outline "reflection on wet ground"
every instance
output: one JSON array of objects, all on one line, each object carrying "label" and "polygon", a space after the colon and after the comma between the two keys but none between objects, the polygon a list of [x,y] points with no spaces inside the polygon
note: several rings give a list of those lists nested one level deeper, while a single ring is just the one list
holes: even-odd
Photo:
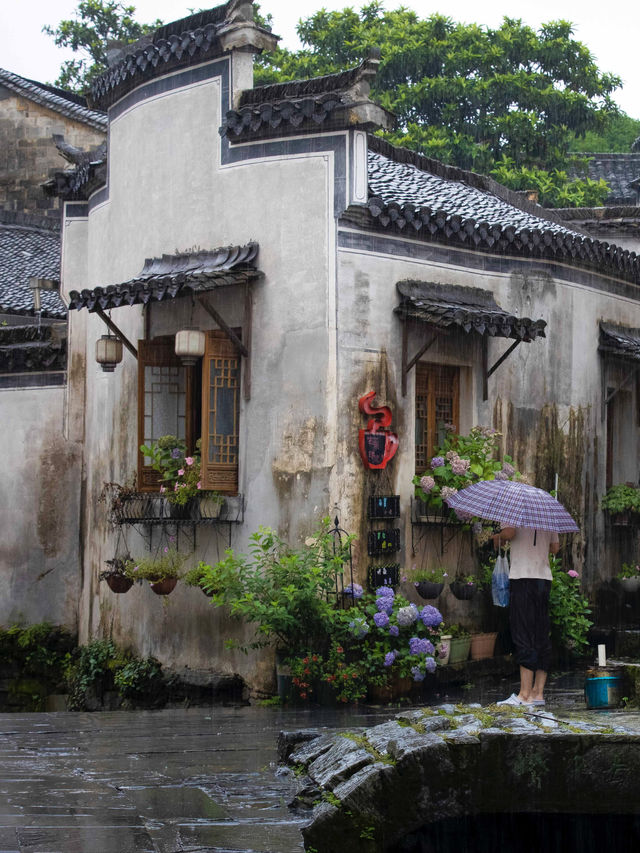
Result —
[{"label": "reflection on wet ground", "polygon": [[[204,708],[102,713],[0,714],[0,853],[192,853],[246,851],[261,853],[288,853],[303,850],[299,828],[307,816],[291,812],[287,805],[293,797],[295,781],[290,774],[276,772],[276,744],[279,731],[306,728],[345,728],[375,724],[392,716],[399,708],[327,709],[227,708],[217,706]],[[640,730],[640,715],[617,712],[586,712],[582,695],[583,674],[575,673],[558,677],[550,683],[548,708],[558,715],[580,712],[616,716],[616,722]],[[430,704],[460,700],[487,704],[508,695],[515,685],[506,681],[492,685],[467,685],[458,692],[431,696]]]}]

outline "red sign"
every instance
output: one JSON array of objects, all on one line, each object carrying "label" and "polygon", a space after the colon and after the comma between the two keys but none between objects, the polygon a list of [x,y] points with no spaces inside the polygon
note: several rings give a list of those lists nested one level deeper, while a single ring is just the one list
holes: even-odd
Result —
[{"label": "red sign", "polygon": [[389,461],[394,457],[398,447],[398,435],[385,428],[391,424],[392,416],[391,409],[385,406],[376,408],[370,406],[376,395],[376,391],[371,391],[359,399],[359,408],[361,412],[371,416],[366,429],[359,430],[359,447],[364,466],[370,469],[384,469]]}]

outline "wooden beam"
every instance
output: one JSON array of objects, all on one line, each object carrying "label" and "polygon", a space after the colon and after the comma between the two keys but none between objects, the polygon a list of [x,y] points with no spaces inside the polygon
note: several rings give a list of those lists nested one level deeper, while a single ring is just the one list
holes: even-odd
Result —
[{"label": "wooden beam", "polygon": [[245,345],[247,350],[247,354],[244,361],[244,369],[243,396],[246,401],[250,400],[251,394],[251,359],[252,337],[252,290],[248,282],[245,283],[244,306],[244,316],[243,335],[245,338]]},{"label": "wooden beam", "polygon": [[482,399],[487,402],[488,398],[488,340],[486,335],[483,334],[481,343],[482,363],[483,394]]},{"label": "wooden beam", "polygon": [[112,332],[121,340],[124,345],[137,360],[138,357],[138,353],[136,348],[127,338],[110,318],[101,308],[96,308],[95,312],[103,321]]},{"label": "wooden beam", "polygon": [[209,304],[205,295],[198,295],[198,300],[207,313],[213,318],[219,327],[227,336],[239,351],[246,359],[249,355],[249,351],[233,331],[223,319],[216,309]]},{"label": "wooden beam", "polygon": [[487,372],[486,374],[487,380],[495,371],[509,356],[522,341],[518,338],[508,349],[494,364]]}]

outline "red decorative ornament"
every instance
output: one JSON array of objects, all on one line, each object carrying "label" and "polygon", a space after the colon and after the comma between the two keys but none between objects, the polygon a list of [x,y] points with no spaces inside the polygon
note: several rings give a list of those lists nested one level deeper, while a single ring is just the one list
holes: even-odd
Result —
[{"label": "red decorative ornament", "polygon": [[371,405],[376,395],[376,391],[371,391],[359,399],[359,407],[360,411],[371,417],[367,424],[367,428],[359,430],[359,449],[365,467],[371,469],[384,469],[389,461],[393,458],[398,448],[398,435],[385,428],[391,424],[392,418],[391,408],[385,406],[376,408]]}]

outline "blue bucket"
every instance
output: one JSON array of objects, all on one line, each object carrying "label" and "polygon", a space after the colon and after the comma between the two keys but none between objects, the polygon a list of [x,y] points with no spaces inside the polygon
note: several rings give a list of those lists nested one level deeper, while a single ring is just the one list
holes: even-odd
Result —
[{"label": "blue bucket", "polygon": [[620,675],[608,675],[596,677],[587,678],[585,682],[585,699],[587,707],[591,709],[608,708],[613,708],[618,706],[621,700],[621,680]]}]

